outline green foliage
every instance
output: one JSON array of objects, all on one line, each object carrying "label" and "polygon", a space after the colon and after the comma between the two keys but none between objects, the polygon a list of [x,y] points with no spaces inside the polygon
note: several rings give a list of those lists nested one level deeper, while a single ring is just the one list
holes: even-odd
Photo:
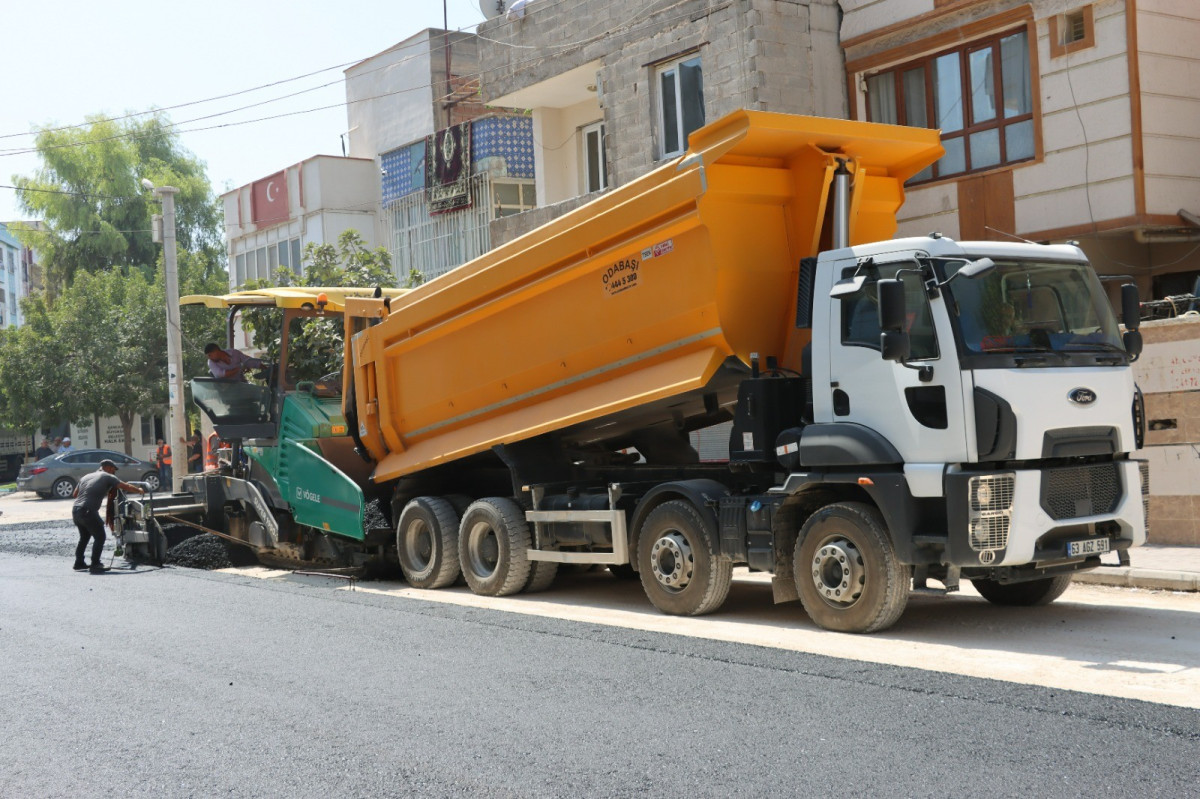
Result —
[{"label": "green foliage", "polygon": [[[103,416],[117,416],[126,430],[126,452],[131,452],[131,426],[136,414],[165,413],[167,403],[165,296],[161,245],[151,242],[151,214],[161,211],[156,197],[139,186],[141,178],[176,187],[176,224],[180,293],[222,293],[228,282],[222,263],[221,215],[201,163],[181,148],[165,117],[158,115],[138,121],[93,119],[87,129],[68,131],[43,130],[36,140],[43,166],[33,178],[14,176],[24,211],[43,220],[40,230],[9,225],[22,242],[37,249],[47,275],[47,292],[24,299],[25,327],[0,332],[0,425],[25,430],[68,422],[81,425]],[[181,313],[185,374],[203,373],[206,369],[203,342],[223,336],[223,319],[185,307]]]},{"label": "green foliage", "polygon": [[[245,290],[270,286],[327,287],[371,287],[394,288],[396,284],[389,255],[383,248],[367,249],[358,231],[349,230],[342,232],[337,244],[306,245],[303,257],[303,275],[298,277],[284,266],[275,271],[274,282],[261,280],[249,281],[240,288]],[[344,332],[341,318],[318,318],[295,320],[289,334],[288,376],[291,381],[312,380],[340,370],[344,351]],[[281,350],[281,313],[276,309],[249,309],[243,313],[244,326],[252,332],[255,346],[265,352],[264,359],[278,363]]]},{"label": "green foliage", "polygon": [[64,130],[42,129],[35,142],[42,164],[33,177],[14,176],[18,201],[25,212],[44,223],[38,231],[15,224],[11,228],[24,245],[36,248],[46,272],[48,293],[53,298],[74,280],[77,274],[130,266],[142,268],[148,276],[161,248],[151,240],[151,214],[160,212],[156,196],[141,187],[142,178],[180,189],[176,197],[176,229],[179,248],[204,258],[206,272],[221,271],[221,212],[205,174],[203,163],[181,147],[164,114],[150,117],[115,121],[93,116],[87,128]]}]

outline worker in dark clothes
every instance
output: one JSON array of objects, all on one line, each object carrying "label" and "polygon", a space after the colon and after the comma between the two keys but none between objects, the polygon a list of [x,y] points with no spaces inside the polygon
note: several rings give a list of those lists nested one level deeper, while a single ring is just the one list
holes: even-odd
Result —
[{"label": "worker in dark clothes", "polygon": [[[106,459],[101,461],[99,469],[81,478],[74,493],[75,501],[72,512],[73,520],[79,530],[80,538],[76,551],[74,569],[78,571],[87,570],[94,574],[102,574],[108,570],[102,563],[101,556],[106,537],[104,523],[99,514],[100,506],[107,495],[112,503],[114,489],[141,494],[145,492],[140,488],[122,481],[116,476],[117,467],[113,461]],[[93,539],[92,556],[90,567],[84,560],[88,539]]]},{"label": "worker in dark clothes", "polygon": [[203,445],[202,440],[199,434],[194,432],[186,441],[187,461],[187,473],[198,473],[202,471],[203,463]]}]

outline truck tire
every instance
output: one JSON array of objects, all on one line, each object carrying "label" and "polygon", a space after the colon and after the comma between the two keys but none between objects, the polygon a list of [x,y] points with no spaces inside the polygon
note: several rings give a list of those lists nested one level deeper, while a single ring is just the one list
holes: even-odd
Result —
[{"label": "truck tire", "polygon": [[527,554],[532,541],[530,530],[520,505],[507,498],[485,498],[472,503],[464,514],[459,528],[458,545],[459,558],[463,576],[473,593],[486,596],[505,596],[517,593],[528,585],[531,567]]},{"label": "truck tire", "polygon": [[552,584],[559,571],[560,564],[556,562],[542,561],[531,561],[530,575],[527,583],[523,590],[524,593],[535,593],[547,590]]},{"label": "truck tire", "polygon": [[57,499],[68,499],[72,497],[75,489],[75,483],[69,477],[61,477],[54,481],[51,488],[51,495]]},{"label": "truck tire", "polygon": [[643,588],[651,603],[662,612],[672,615],[694,616],[708,614],[719,609],[728,596],[732,575],[732,561],[716,552],[714,538],[707,533],[704,519],[691,503],[682,499],[663,503],[650,512],[643,523],[638,539],[638,571]]},{"label": "truck tire", "polygon": [[846,502],[825,506],[809,517],[798,535],[793,564],[797,590],[805,611],[816,624],[825,629],[844,632],[869,633],[886,629],[898,620],[907,603],[911,577],[910,569],[899,562],[881,514],[874,506],[859,502]]},{"label": "truck tire", "polygon": [[452,505],[444,499],[433,497],[416,497],[406,504],[397,523],[396,532],[397,556],[406,581],[415,588],[434,589],[452,585],[459,575],[458,536],[459,518]]},{"label": "truck tire", "polygon": [[1063,594],[1070,585],[1071,574],[1018,583],[1004,584],[986,579],[975,579],[971,581],[976,590],[988,601],[994,604],[1003,606],[1026,607],[1048,605]]}]

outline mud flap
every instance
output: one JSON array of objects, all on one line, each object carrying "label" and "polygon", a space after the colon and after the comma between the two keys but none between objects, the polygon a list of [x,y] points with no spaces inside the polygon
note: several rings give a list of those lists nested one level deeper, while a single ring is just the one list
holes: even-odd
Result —
[{"label": "mud flap", "polygon": [[280,460],[287,463],[287,485],[285,498],[297,523],[359,541],[364,539],[364,496],[360,487],[349,477],[315,451],[295,441],[288,441],[283,444],[284,453]]}]

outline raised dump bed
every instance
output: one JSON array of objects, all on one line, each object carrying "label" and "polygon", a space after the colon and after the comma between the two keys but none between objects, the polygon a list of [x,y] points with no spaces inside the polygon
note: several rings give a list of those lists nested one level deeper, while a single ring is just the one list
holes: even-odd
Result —
[{"label": "raised dump bed", "polygon": [[357,335],[352,345],[360,436],[377,462],[375,481],[387,480],[555,430],[568,445],[609,444],[654,448],[653,431],[662,430],[658,443],[680,431],[716,421],[736,398],[737,384],[753,354],[798,372],[809,331],[795,324],[799,262],[829,245],[827,198],[838,159],[845,160],[854,184],[848,229],[850,245],[892,237],[905,181],[942,154],[936,131],[741,110],[692,133],[688,154],[391,302],[387,317]]}]

